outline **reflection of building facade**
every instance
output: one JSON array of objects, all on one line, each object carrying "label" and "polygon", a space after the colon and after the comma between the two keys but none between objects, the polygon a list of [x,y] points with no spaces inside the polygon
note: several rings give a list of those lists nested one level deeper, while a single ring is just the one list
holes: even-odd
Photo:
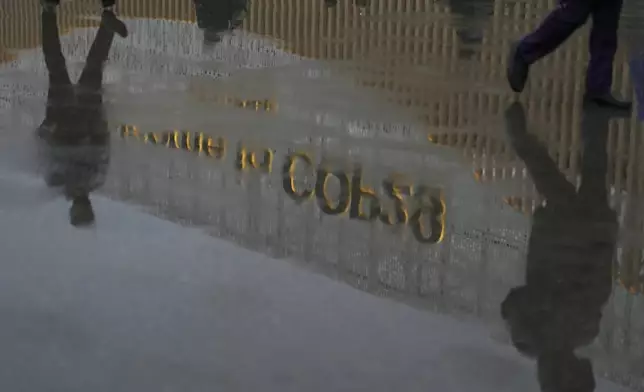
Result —
[{"label": "reflection of building facade", "polygon": [[[331,60],[352,59],[359,84],[386,94],[392,101],[409,107],[428,124],[430,140],[438,144],[461,148],[472,161],[477,179],[509,188],[508,204],[529,214],[539,200],[524,171],[503,140],[502,124],[497,120],[512,96],[504,86],[504,63],[509,41],[533,25],[549,6],[550,1],[516,2],[509,6],[497,0],[481,48],[472,61],[458,60],[458,42],[447,7],[434,3],[385,0],[370,3],[373,14],[386,15],[375,19],[361,15],[348,1],[331,10],[325,9],[322,1],[285,0],[280,2],[253,1],[244,28],[280,39],[285,49],[303,56]],[[241,180],[235,172],[206,170],[194,161],[176,166],[170,158],[170,168],[140,164],[137,176],[127,177],[120,196],[151,203],[159,212],[217,229],[218,236],[227,237],[250,248],[271,248],[276,256],[328,262],[330,274],[338,271],[356,286],[408,299],[420,298],[446,310],[455,303],[469,313],[491,316],[507,285],[495,284],[491,278],[482,284],[479,274],[498,269],[497,277],[508,273],[509,263],[521,260],[525,238],[483,230],[450,234],[445,240],[449,246],[430,248],[420,246],[408,236],[397,243],[392,242],[378,226],[356,226],[356,222],[323,218],[312,203],[287,213],[288,203],[282,192],[273,192],[280,182]],[[533,129],[550,148],[561,169],[574,181],[579,173],[580,138],[578,132],[581,109],[580,99],[587,51],[584,37],[580,35],[534,69],[531,88],[524,95]],[[644,214],[638,198],[644,190],[644,167],[638,157],[644,153],[639,135],[640,126],[635,119],[614,124],[609,145],[611,168],[608,179],[614,190],[613,200],[626,228],[636,238],[625,240],[618,255],[623,284],[633,291],[641,290],[642,247],[639,240],[644,229]],[[39,45],[38,6],[37,1],[0,0],[5,17],[0,28],[0,61],[13,59],[13,50]],[[635,332],[643,325],[633,313],[639,299],[619,292],[608,311],[607,328],[601,344],[612,350],[640,352],[644,344]],[[120,11],[123,16],[195,21],[192,0],[120,0]],[[81,0],[64,4],[60,17],[63,30],[94,24],[77,20],[76,15],[94,12],[96,0]],[[624,53],[619,54],[616,87],[624,93],[629,83]],[[166,179],[176,174],[204,180],[190,182],[184,192],[181,185]],[[229,198],[221,201],[218,207],[207,207],[216,188],[230,194]],[[417,263],[400,262],[400,254]],[[362,233],[348,242],[348,233]],[[472,272],[472,260],[480,269]],[[204,217],[198,209],[209,211]],[[519,272],[521,264],[511,267]],[[121,174],[128,168],[116,168]]]},{"label": "reflection of building facade", "polygon": [[[496,320],[498,311],[495,307],[510,286],[517,283],[522,267],[523,238],[516,238],[466,223],[460,223],[449,210],[449,200],[443,208],[447,222],[440,213],[422,215],[422,239],[414,231],[416,205],[404,196],[405,221],[401,221],[396,206],[379,185],[387,178],[408,179],[400,183],[430,186],[434,184],[416,182],[422,172],[436,171],[435,163],[424,158],[422,151],[414,153],[407,152],[393,162],[384,150],[378,155],[374,149],[360,147],[358,142],[345,141],[346,152],[361,150],[362,186],[355,185],[356,172],[345,162],[303,165],[293,175],[295,193],[290,191],[291,181],[283,174],[285,158],[291,151],[299,151],[299,144],[291,141],[272,140],[270,158],[272,170],[261,166],[268,161],[262,147],[254,146],[243,151],[257,151],[257,165],[247,164],[244,170],[239,169],[239,145],[234,138],[204,137],[201,143],[186,143],[179,132],[153,134],[129,128],[126,138],[120,137],[114,150],[112,176],[106,187],[106,193],[152,208],[155,213],[203,228],[252,249],[304,262],[367,290],[389,295],[423,306],[439,307],[444,311],[472,313],[489,320]],[[357,189],[367,195],[374,191],[391,223],[384,224],[383,216],[370,222],[365,220],[372,203],[356,203]],[[321,168],[331,167],[330,189],[316,189],[320,184]],[[319,158],[326,147],[323,141],[317,144],[311,156]],[[351,190],[347,194],[336,188],[342,177]],[[482,284],[479,273],[487,268],[492,270]],[[432,222],[441,222],[440,233],[429,229]],[[307,190],[316,192],[308,197],[294,197],[293,193],[303,195]],[[357,217],[352,207],[359,204],[362,218]],[[211,147],[199,153],[198,145]],[[413,167],[414,173],[405,172],[405,167]],[[311,149],[308,143],[303,151]],[[472,269],[472,263],[481,264]],[[200,137],[192,133],[191,139]]]},{"label": "reflection of building facade", "polygon": [[[443,5],[418,2],[412,6],[399,2],[374,2],[371,6],[373,13],[393,15],[389,18],[369,19],[348,3],[330,10],[319,4],[291,0],[285,3],[267,4],[253,1],[245,25],[248,30],[280,39],[289,50],[304,56],[327,59],[352,59],[358,63],[360,84],[380,89],[394,101],[414,108],[430,125],[430,141],[461,148],[473,159],[478,179],[506,183],[516,191],[507,200],[514,207],[529,213],[539,201],[524,172],[505,144],[497,123],[487,121],[502,112],[511,95],[503,88],[504,60],[510,40],[534,23],[549,5],[546,0],[537,4],[515,3],[510,11],[497,1],[481,50],[474,64],[458,62],[458,41],[449,19],[449,10]],[[577,129],[581,112],[579,90],[582,85],[587,52],[585,38],[579,34],[571,43],[535,68],[532,86],[525,97],[536,130],[549,145],[561,168],[573,179],[577,176],[580,146]],[[634,118],[629,122],[615,123],[610,146],[612,169],[609,174],[609,182],[614,185],[618,201],[624,198],[633,200],[623,205],[632,205],[644,188],[643,170],[636,158],[642,151],[642,144],[638,137],[639,126]],[[38,4],[9,1],[5,14],[22,16],[4,19],[9,23],[3,23],[0,50],[3,58],[10,59],[12,55],[7,49],[37,46],[39,41],[38,28],[23,21],[37,22]],[[173,1],[126,0],[119,7],[125,16],[195,21],[194,9],[191,0]],[[60,13],[64,30],[81,25],[75,15],[91,12],[95,6],[91,0],[63,4],[65,9]],[[624,282],[632,290],[640,291],[642,283],[639,278],[642,254],[629,252],[628,260],[623,259]],[[616,69],[622,77],[616,81],[617,88],[624,91],[629,84],[624,53],[619,53]],[[644,231],[644,220],[630,223],[632,230]],[[395,15],[414,15],[412,22]]]},{"label": "reflection of building facade", "polygon": [[[235,139],[223,140],[213,135],[212,152],[199,154],[196,142],[188,153],[176,147],[176,138],[148,136],[141,132],[137,137],[117,138],[114,150],[112,176],[105,189],[109,195],[144,206],[152,213],[196,227],[250,249],[276,257],[290,259],[374,294],[391,297],[416,306],[444,312],[472,315],[493,322],[498,321],[498,306],[509,289],[522,280],[525,238],[512,238],[512,233],[504,233],[469,224],[459,227],[448,219],[447,231],[443,242],[435,246],[422,245],[405,226],[393,227],[350,219],[347,212],[336,215],[324,213],[315,197],[297,201],[286,192],[282,171],[285,153],[299,149],[298,143],[276,141],[268,147],[276,151],[272,157],[272,172],[262,165],[267,161],[261,147],[254,145],[245,150],[258,152],[257,167],[238,170],[239,146]],[[623,320],[615,315],[635,306],[639,298],[618,293],[606,313],[598,355],[605,358],[605,350],[610,349],[617,359],[624,360],[624,350],[636,358],[642,343],[638,340],[637,313]],[[363,161],[365,172],[377,170],[379,157]],[[314,181],[298,181],[297,190],[312,189]],[[422,153],[408,155],[408,161],[423,161]],[[372,178],[364,184],[376,188],[378,181]],[[429,163],[416,170],[434,170]],[[331,198],[335,199],[338,195],[330,190]],[[399,161],[401,168],[411,166]],[[609,368],[614,364],[610,361],[604,366]]]}]

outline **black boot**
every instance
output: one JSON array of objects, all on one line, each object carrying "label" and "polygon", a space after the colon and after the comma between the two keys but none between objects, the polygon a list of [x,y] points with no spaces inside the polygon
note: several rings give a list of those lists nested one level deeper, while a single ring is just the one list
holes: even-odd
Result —
[{"label": "black boot", "polygon": [[614,97],[611,93],[599,94],[594,94],[586,93],[584,98],[586,102],[591,102],[601,107],[610,108],[625,111],[630,111],[632,108],[632,102],[620,100]]},{"label": "black boot", "polygon": [[514,43],[511,48],[508,60],[507,77],[509,83],[513,91],[518,93],[523,91],[525,87],[529,73],[530,64],[523,59],[519,52],[519,43]]}]

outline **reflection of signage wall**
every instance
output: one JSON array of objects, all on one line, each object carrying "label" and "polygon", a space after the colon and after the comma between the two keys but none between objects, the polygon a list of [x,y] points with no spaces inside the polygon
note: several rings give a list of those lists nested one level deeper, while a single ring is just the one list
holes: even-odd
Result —
[{"label": "reflection of signage wall", "polygon": [[214,103],[229,106],[234,106],[240,108],[250,109],[255,111],[272,112],[276,111],[278,106],[275,101],[266,99],[262,100],[247,100],[241,99],[225,94],[219,94],[217,88],[208,84],[208,82],[200,80],[199,82],[191,82],[189,86],[189,92],[193,93],[200,102]]},{"label": "reflection of signage wall", "polygon": [[[408,225],[418,241],[425,243],[437,243],[441,241],[444,233],[444,217],[445,209],[438,190],[423,186],[416,186],[398,178],[391,176],[382,181],[382,194],[380,195],[374,190],[364,185],[362,168],[358,166],[349,171],[345,170],[335,170],[323,164],[315,165],[310,155],[300,152],[289,154],[285,159],[282,169],[284,191],[296,202],[301,203],[314,198],[322,212],[328,215],[340,215],[348,212],[350,219],[366,221],[379,221],[387,225]],[[301,166],[316,178],[311,186],[296,186],[295,181],[296,177],[295,170],[297,166]],[[330,194],[328,185],[330,181],[336,181],[338,190],[335,196]]]},{"label": "reflection of signage wall", "polygon": [[[311,201],[315,202],[323,213],[332,216],[347,215],[350,219],[368,222],[380,222],[388,226],[402,225],[410,228],[415,238],[421,243],[434,244],[442,241],[445,228],[445,208],[441,191],[427,186],[414,184],[398,176],[389,176],[382,181],[380,193],[363,184],[363,170],[359,165],[349,170],[332,168],[326,163],[315,163],[311,155],[305,152],[294,152],[285,156],[281,168],[283,190],[294,201],[299,204]],[[228,142],[225,138],[214,138],[200,132],[180,131],[151,132],[143,133],[133,126],[123,126],[118,129],[122,138],[137,140],[144,143],[192,152],[207,157],[222,160],[226,158]],[[234,156],[235,169],[239,171],[257,170],[268,174],[273,172],[276,151],[268,148],[253,149],[240,143]],[[300,171],[307,177],[314,178],[309,184],[300,184]]]}]

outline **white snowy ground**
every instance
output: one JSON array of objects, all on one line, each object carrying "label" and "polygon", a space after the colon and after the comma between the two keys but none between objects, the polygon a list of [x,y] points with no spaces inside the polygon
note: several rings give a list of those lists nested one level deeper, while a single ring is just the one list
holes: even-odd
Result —
[{"label": "white snowy ground", "polygon": [[[139,212],[136,208],[95,196],[98,227],[88,231],[73,229],[67,222],[67,203],[46,193],[40,180],[29,175],[0,170],[0,391],[24,392],[43,391],[59,392],[256,391],[395,391],[538,391],[532,362],[519,356],[513,349],[491,341],[485,328],[422,312],[388,300],[377,298],[301,269],[285,261],[270,258]],[[605,382],[600,382],[599,391],[624,390]]]}]

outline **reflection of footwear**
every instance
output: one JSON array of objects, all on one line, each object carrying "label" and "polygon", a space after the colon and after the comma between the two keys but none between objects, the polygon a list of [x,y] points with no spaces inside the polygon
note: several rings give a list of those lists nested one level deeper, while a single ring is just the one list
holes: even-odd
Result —
[{"label": "reflection of footwear", "polygon": [[478,31],[474,31],[464,29],[457,31],[457,35],[462,43],[469,45],[475,44],[476,45],[481,44],[483,39],[482,35]]},{"label": "reflection of footwear", "polygon": [[119,36],[124,38],[128,36],[128,31],[126,25],[119,19],[116,16],[113,12],[108,10],[104,10],[102,14],[102,21],[108,28]]},{"label": "reflection of footwear", "polygon": [[46,11],[55,11],[57,6],[60,4],[60,0],[40,0],[42,8]]},{"label": "reflection of footwear", "polygon": [[50,187],[59,187],[64,185],[65,183],[65,178],[63,174],[54,172],[55,173],[50,173],[46,176],[45,181],[46,185]]},{"label": "reflection of footwear", "polygon": [[527,81],[530,66],[521,56],[519,52],[519,47],[520,43],[513,44],[509,54],[507,72],[507,79],[513,91],[518,92],[522,92]]},{"label": "reflection of footwear", "polygon": [[87,195],[81,195],[73,198],[72,205],[69,212],[70,218],[70,222],[73,226],[78,227],[86,227],[92,225],[95,221],[95,216],[91,202]]},{"label": "reflection of footwear", "polygon": [[36,131],[36,136],[41,139],[45,141],[49,141],[51,137],[52,133],[52,131],[51,127],[43,124],[43,125],[39,126]]},{"label": "reflection of footwear", "polygon": [[218,30],[212,29],[208,29],[204,30],[204,43],[208,45],[209,46],[211,46],[218,43],[222,41],[222,34],[223,32]]},{"label": "reflection of footwear", "polygon": [[586,101],[591,102],[599,106],[609,108],[627,111],[630,111],[632,107],[632,102],[628,101],[623,101],[615,98],[612,94],[608,93],[597,95],[587,93],[584,98]]},{"label": "reflection of footwear", "polygon": [[458,52],[458,58],[464,60],[471,60],[476,57],[476,52],[472,49],[468,48],[460,48]]},{"label": "reflection of footwear", "polygon": [[521,136],[526,134],[527,130],[527,122],[525,110],[523,106],[520,102],[515,102],[506,109],[505,114],[506,129],[509,136],[514,139]]}]

